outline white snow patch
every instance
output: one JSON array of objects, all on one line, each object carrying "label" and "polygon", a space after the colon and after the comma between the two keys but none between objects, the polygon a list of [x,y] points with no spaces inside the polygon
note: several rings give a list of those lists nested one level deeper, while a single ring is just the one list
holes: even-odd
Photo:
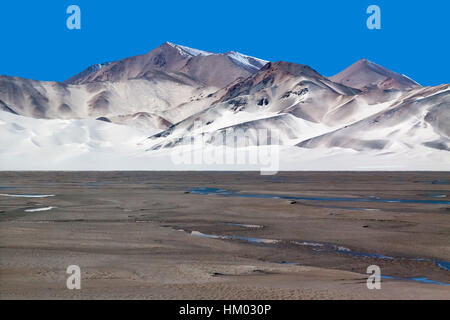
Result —
[{"label": "white snow patch", "polygon": [[[250,69],[258,70],[270,61],[264,60],[254,57],[242,54],[238,52],[231,51],[224,54],[227,56],[235,63],[245,68]],[[208,56],[216,54],[211,52],[201,50],[185,46],[175,44],[168,42],[166,43],[171,46],[178,49],[180,53],[185,56],[187,55],[194,56]]]},{"label": "white snow patch", "polygon": [[56,195],[38,195],[26,194],[22,195],[8,194],[0,194],[0,196],[8,197],[23,198],[42,198],[53,197]]},{"label": "white snow patch", "polygon": [[168,42],[169,45],[175,48],[180,49],[182,50],[181,54],[186,53],[192,56],[199,56],[197,55],[208,56],[214,54],[214,53],[209,52],[197,49],[192,48],[185,46],[175,44]]},{"label": "white snow patch", "polygon": [[43,208],[27,209],[26,208],[25,212],[36,212],[49,211],[55,208],[53,207],[45,207]]},{"label": "white snow patch", "polygon": [[401,75],[406,78],[416,84],[420,86],[420,84],[406,75],[404,74]]},{"label": "white snow patch", "polygon": [[254,70],[258,70],[266,64],[269,62],[264,60],[242,54],[238,52],[233,51],[226,54],[232,61],[241,66],[248,69],[248,68]]}]

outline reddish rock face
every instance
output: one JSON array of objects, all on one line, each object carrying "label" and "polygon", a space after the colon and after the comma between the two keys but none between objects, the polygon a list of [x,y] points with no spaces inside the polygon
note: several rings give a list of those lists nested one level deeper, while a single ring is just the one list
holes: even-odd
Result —
[{"label": "reddish rock face", "polygon": [[417,83],[405,76],[391,71],[385,68],[365,59],[363,59],[358,61],[346,69],[329,79],[333,81],[351,87],[365,90],[376,89],[381,89],[386,90],[390,89],[407,90],[421,86]]},{"label": "reddish rock face", "polygon": [[139,78],[152,79],[163,77],[175,77],[187,83],[195,82],[199,85],[210,86],[221,88],[240,77],[247,77],[258,71],[267,61],[243,55],[236,52],[230,52],[222,54],[217,54],[198,50],[166,42],[157,48],[144,55],[135,56],[114,62],[91,66],[79,74],[64,82],[68,84],[82,84],[103,81],[115,82]]}]

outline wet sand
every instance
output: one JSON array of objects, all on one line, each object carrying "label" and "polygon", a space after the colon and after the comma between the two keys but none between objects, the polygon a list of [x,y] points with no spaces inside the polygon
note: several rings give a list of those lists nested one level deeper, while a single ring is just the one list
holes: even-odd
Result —
[{"label": "wet sand", "polygon": [[[450,173],[281,173],[275,176],[261,176],[257,173],[117,172],[46,173],[2,172],[0,176],[0,299],[428,299],[450,299],[450,273],[448,266],[450,254]],[[380,265],[383,278],[381,290],[368,290],[366,286],[366,268],[371,265]],[[70,265],[79,265],[82,273],[82,290],[66,289],[66,268]],[[197,192],[203,188],[225,190],[218,192]]]}]

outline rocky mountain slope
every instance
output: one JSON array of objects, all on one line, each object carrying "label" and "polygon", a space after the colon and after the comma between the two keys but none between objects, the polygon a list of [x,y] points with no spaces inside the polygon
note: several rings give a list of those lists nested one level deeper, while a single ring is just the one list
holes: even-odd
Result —
[{"label": "rocky mountain slope", "polygon": [[415,88],[420,86],[420,85],[408,77],[389,70],[372,62],[364,59],[358,61],[346,69],[329,79],[332,81],[352,87],[365,90],[374,89],[380,89],[385,90],[389,89],[406,90]]},{"label": "rocky mountain slope", "polygon": [[152,129],[166,129],[169,125],[205,108],[213,102],[210,95],[229,83],[241,77],[247,77],[260,69],[267,62],[234,52],[222,54],[214,54],[169,43],[165,43],[147,54],[109,63],[94,65],[63,83],[35,81],[16,77],[0,76],[0,106],[3,110],[30,117],[57,119],[100,118],[115,122],[148,127]]}]

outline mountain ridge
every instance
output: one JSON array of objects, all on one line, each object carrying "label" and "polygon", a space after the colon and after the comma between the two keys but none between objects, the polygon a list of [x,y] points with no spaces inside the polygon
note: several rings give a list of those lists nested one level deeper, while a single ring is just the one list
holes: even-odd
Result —
[{"label": "mountain ridge", "polygon": [[[236,52],[214,53],[169,43],[165,43],[145,54],[107,63],[93,65],[64,82],[30,80],[17,77],[0,76],[0,117],[0,130],[4,135],[0,141],[0,147],[11,160],[18,154],[31,156],[43,149],[49,152],[68,152],[76,157],[81,156],[70,149],[72,145],[85,152],[102,153],[114,150],[153,159],[156,153],[168,155],[174,149],[183,145],[185,139],[203,137],[205,145],[214,144],[214,135],[239,130],[249,133],[248,147],[261,147],[257,132],[278,130],[280,137],[280,145],[302,154],[326,159],[331,154],[347,159],[353,154],[360,154],[362,159],[386,159],[385,154],[400,163],[407,163],[412,155],[421,161],[420,169],[429,157],[441,167],[441,161],[446,158],[450,161],[450,85],[423,87],[407,77],[389,70],[365,59],[359,61],[332,77],[325,77],[309,66],[282,61],[270,62]],[[74,134],[62,138],[70,129],[83,135],[80,139]],[[126,131],[135,138],[121,137]],[[18,142],[14,149],[6,141]],[[27,150],[19,151],[17,146],[22,146]],[[103,136],[103,130],[109,134]]]},{"label": "mountain ridge", "polygon": [[[201,83],[207,85],[213,85],[219,87],[223,87],[238,76],[247,76],[259,70],[267,61],[246,55],[233,51],[218,54],[174,44],[166,41],[165,43],[145,54],[135,56],[112,62],[97,64],[90,66],[78,74],[64,81],[67,84],[84,84],[92,82],[105,81],[114,81],[127,80],[139,78],[149,78],[146,74],[156,71],[161,71],[169,73],[180,73]],[[205,76],[205,69],[212,70],[218,63],[223,66],[221,70],[215,71],[226,74],[219,79],[211,79]],[[213,61],[204,68],[203,66],[208,61]],[[243,68],[245,71],[238,71]]]}]

